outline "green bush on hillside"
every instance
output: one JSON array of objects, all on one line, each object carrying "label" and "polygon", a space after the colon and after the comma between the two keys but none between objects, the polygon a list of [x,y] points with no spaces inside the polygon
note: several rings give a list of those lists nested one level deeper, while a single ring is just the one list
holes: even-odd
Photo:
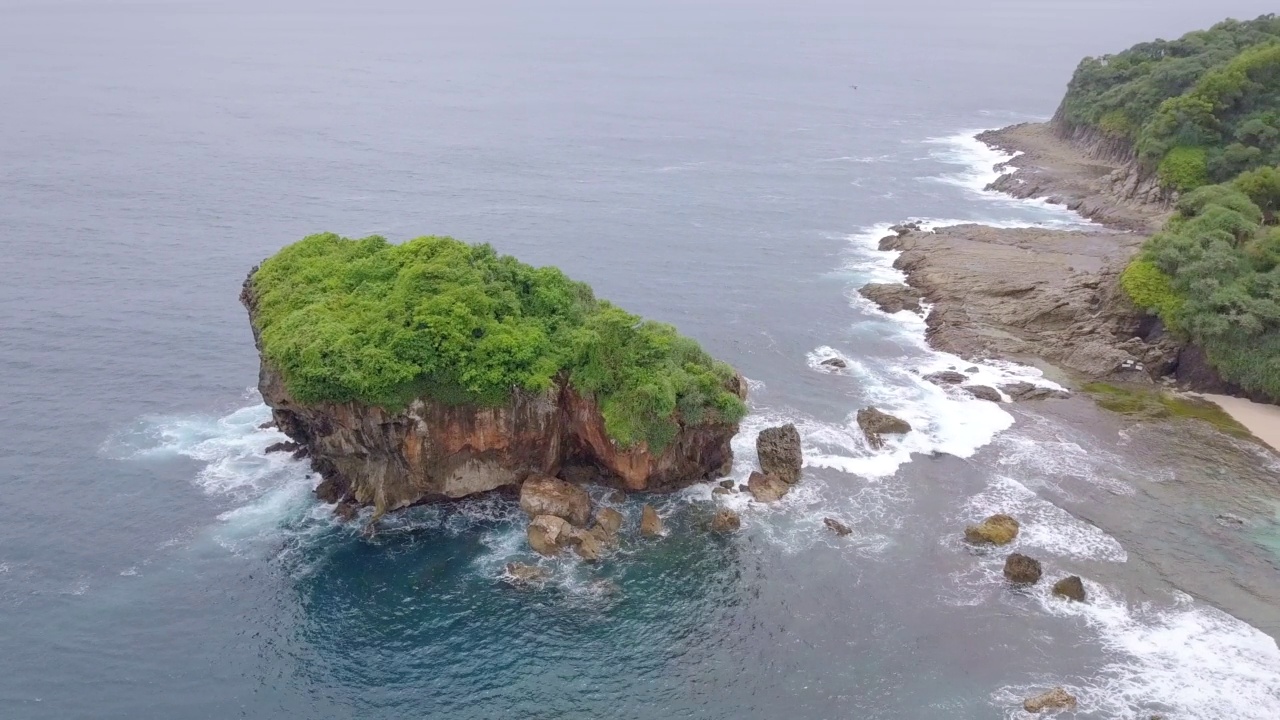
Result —
[{"label": "green bush on hillside", "polygon": [[1158,168],[1158,176],[1163,187],[1183,191],[1193,190],[1205,184],[1208,176],[1206,151],[1201,147],[1175,147],[1165,155]]},{"label": "green bush on hillside", "polygon": [[470,245],[447,237],[421,237],[396,246],[377,236],[355,240],[324,234],[310,236],[281,250],[262,264],[251,280],[257,299],[255,320],[266,359],[278,368],[292,397],[303,403],[358,401],[398,410],[419,395],[454,404],[500,405],[517,389],[540,393],[562,378],[600,404],[610,436],[625,448],[643,443],[658,453],[675,437],[680,422],[738,421],[746,411],[741,400],[726,389],[735,372],[667,325],[643,320],[596,298],[588,286],[571,280],[556,268],[534,268],[483,245]]}]

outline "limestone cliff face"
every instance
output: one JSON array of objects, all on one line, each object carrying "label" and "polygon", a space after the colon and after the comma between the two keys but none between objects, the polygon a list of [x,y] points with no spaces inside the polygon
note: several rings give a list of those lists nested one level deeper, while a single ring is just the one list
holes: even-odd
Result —
[{"label": "limestone cliff face", "polygon": [[[315,469],[325,477],[325,498],[374,506],[381,513],[432,500],[455,499],[519,484],[530,474],[558,475],[570,480],[597,482],[633,491],[665,491],[726,474],[732,465],[731,439],[738,430],[737,424],[710,423],[682,425],[675,439],[658,455],[643,446],[623,449],[609,439],[599,407],[564,382],[540,395],[516,391],[504,406],[451,405],[425,398],[416,399],[407,408],[395,412],[355,402],[304,404],[292,399],[281,376],[264,357],[260,366],[259,389],[280,430],[305,447]],[[255,302],[248,279],[240,298],[253,318]],[[745,398],[746,383],[738,376],[731,390]],[[255,342],[262,348],[255,328]]]}]

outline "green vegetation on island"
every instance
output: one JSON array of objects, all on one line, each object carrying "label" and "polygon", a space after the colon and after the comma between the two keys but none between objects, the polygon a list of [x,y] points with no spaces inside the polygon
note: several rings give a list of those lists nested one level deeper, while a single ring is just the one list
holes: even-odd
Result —
[{"label": "green vegetation on island", "polygon": [[1157,314],[1171,330],[1184,335],[1204,349],[1209,360],[1223,378],[1253,392],[1280,399],[1280,227],[1276,227],[1280,203],[1280,129],[1280,17],[1266,15],[1251,21],[1230,20],[1175,40],[1142,43],[1120,53],[1081,61],[1055,119],[1060,128],[1074,133],[1083,128],[1132,152],[1143,173],[1154,173],[1166,190],[1179,193],[1176,212],[1163,230],[1151,238],[1121,278],[1123,289],[1136,304]]},{"label": "green vegetation on island", "polygon": [[251,281],[257,304],[254,319],[265,357],[280,371],[290,395],[304,403],[356,401],[400,410],[418,396],[452,404],[502,405],[516,389],[539,393],[564,380],[599,404],[609,436],[626,448],[643,442],[657,454],[674,438],[680,423],[737,422],[745,412],[744,402],[729,390],[735,372],[668,325],[644,320],[595,297],[588,285],[571,280],[555,267],[536,268],[495,252],[489,245],[471,245],[446,237],[421,237],[395,246],[379,236],[353,239],[319,233],[286,247],[260,265]]}]

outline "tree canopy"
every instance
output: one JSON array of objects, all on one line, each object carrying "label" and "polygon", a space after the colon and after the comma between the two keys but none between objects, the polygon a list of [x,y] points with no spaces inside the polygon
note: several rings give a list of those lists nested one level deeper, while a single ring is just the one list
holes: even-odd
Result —
[{"label": "tree canopy", "polygon": [[1150,170],[1157,171],[1164,186],[1183,192],[1208,184],[1228,181],[1243,171],[1280,164],[1280,17],[1265,15],[1250,21],[1227,20],[1207,30],[1193,32],[1173,41],[1160,40],[1142,43],[1120,53],[1082,60],[1074,74],[1056,119],[1071,129],[1085,127],[1128,141],[1139,160]]},{"label": "tree canopy", "polygon": [[396,409],[421,396],[449,403],[504,404],[516,389],[540,393],[565,380],[600,404],[609,435],[623,447],[643,443],[658,453],[674,438],[681,422],[738,421],[746,411],[743,402],[728,389],[735,372],[668,325],[644,320],[595,297],[590,288],[551,267],[536,268],[495,252],[489,245],[471,245],[446,237],[420,237],[395,246],[379,236],[353,239],[319,233],[284,248],[261,265],[251,280],[257,303],[254,320],[266,359],[281,372],[291,396],[304,403],[357,401]]}]

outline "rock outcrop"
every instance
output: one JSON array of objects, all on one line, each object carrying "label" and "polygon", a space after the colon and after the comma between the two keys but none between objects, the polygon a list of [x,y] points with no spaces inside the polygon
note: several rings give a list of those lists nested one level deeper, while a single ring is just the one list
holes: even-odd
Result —
[{"label": "rock outcrop", "polygon": [[938,385],[955,385],[963,383],[968,380],[968,376],[962,373],[952,370],[948,370],[931,373],[924,376],[924,379]]},{"label": "rock outcrop", "polygon": [[991,402],[1000,403],[1003,399],[999,391],[992,387],[979,385],[965,385],[961,388],[974,398]]},{"label": "rock outcrop", "polygon": [[828,517],[824,518],[823,522],[826,527],[840,536],[846,536],[852,533],[852,531],[848,526],[833,518]]},{"label": "rock outcrop", "polygon": [[1016,537],[1020,528],[1018,521],[1009,515],[1001,513],[990,516],[979,523],[965,528],[964,537],[967,542],[974,544],[983,544],[1004,545],[1013,541]]},{"label": "rock outcrop", "polygon": [[583,488],[546,475],[532,475],[522,484],[520,494],[520,507],[531,517],[549,515],[559,517],[578,527],[585,527],[590,519],[591,511],[591,499]]},{"label": "rock outcrop", "polygon": [[1019,553],[1012,553],[1007,557],[1003,573],[1009,581],[1019,584],[1033,584],[1038,582],[1042,575],[1042,567],[1039,561]]},{"label": "rock outcrop", "polygon": [[527,528],[527,539],[531,549],[542,555],[553,557],[559,555],[562,550],[572,544],[574,533],[574,528],[562,518],[549,515],[541,515],[533,518]]},{"label": "rock outcrop", "polygon": [[757,472],[752,473],[748,480],[747,487],[754,500],[763,503],[777,502],[790,491],[790,485],[774,475]]},{"label": "rock outcrop", "polygon": [[720,508],[716,512],[711,521],[710,526],[710,530],[715,533],[724,534],[733,533],[740,529],[741,525],[741,520],[739,515],[735,512],[726,508]]},{"label": "rock outcrop", "polygon": [[610,535],[616,535],[620,530],[624,522],[624,517],[618,510],[611,508],[602,508],[597,514],[596,525],[601,528]]},{"label": "rock outcrop", "polygon": [[881,310],[890,314],[905,310],[919,314],[923,313],[920,292],[906,285],[901,284],[874,283],[863,286],[859,291],[860,294],[872,302]]},{"label": "rock outcrop", "polygon": [[879,449],[884,445],[883,435],[890,434],[905,434],[911,431],[911,427],[908,422],[872,407],[859,410],[856,417],[857,423],[862,430],[872,448]]},{"label": "rock outcrop", "polygon": [[781,426],[768,428],[761,431],[757,438],[756,448],[761,469],[765,474],[774,476],[788,484],[794,484],[799,481],[803,462],[801,438],[797,429],[792,423]]},{"label": "rock outcrop", "polygon": [[1077,699],[1061,687],[1056,687],[1040,695],[1025,700],[1023,704],[1024,710],[1030,713],[1040,713],[1046,710],[1053,710],[1074,709],[1077,705]]},{"label": "rock outcrop", "polygon": [[[515,489],[529,475],[548,475],[611,484],[629,491],[669,491],[727,474],[732,462],[731,440],[738,428],[736,424],[719,423],[681,424],[674,439],[658,454],[644,445],[622,448],[608,436],[599,406],[564,381],[541,393],[514,392],[503,406],[454,405],[419,397],[397,412],[359,403],[300,403],[289,394],[281,375],[264,356],[260,368],[258,387],[279,429],[309,452],[313,466],[329,483],[323,496],[329,501],[348,500],[375,507],[376,515],[424,502],[459,498],[504,488]],[[240,297],[253,319],[257,302],[249,275]],[[745,399],[746,382],[738,375],[730,389]],[[260,353],[263,345],[253,329]]]},{"label": "rock outcrop", "polygon": [[654,508],[647,504],[642,507],[640,530],[642,537],[657,537],[662,535],[663,531],[663,522]]},{"label": "rock outcrop", "polygon": [[1059,596],[1078,602],[1084,602],[1086,599],[1086,592],[1082,580],[1079,576],[1071,575],[1056,582],[1052,589],[1053,594]]}]

